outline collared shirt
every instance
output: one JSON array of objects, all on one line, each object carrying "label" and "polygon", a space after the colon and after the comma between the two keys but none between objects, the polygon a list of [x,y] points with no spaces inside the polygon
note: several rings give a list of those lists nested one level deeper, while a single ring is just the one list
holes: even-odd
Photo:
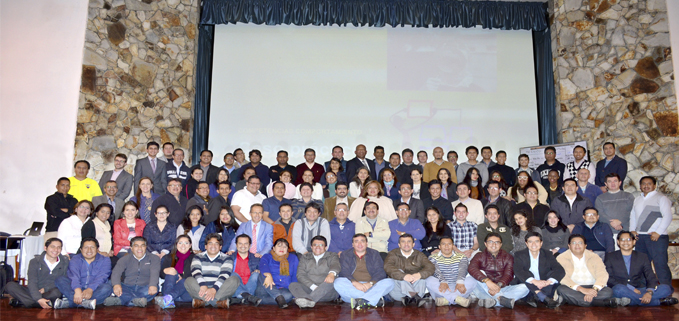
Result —
[{"label": "collared shirt", "polygon": [[44,258],[44,260],[50,270],[50,272],[54,270],[54,269],[59,263],[59,257],[57,257],[55,262],[53,263],[49,262],[49,261],[46,255]]},{"label": "collared shirt", "polygon": [[465,221],[462,225],[458,221],[454,221],[448,224],[451,230],[453,237],[454,244],[459,250],[463,251],[468,250],[473,248],[474,244],[474,240],[477,234],[478,227],[477,224],[471,221]]},{"label": "collared shirt", "polygon": [[146,252],[142,258],[138,258],[135,256],[134,255],[135,259],[137,259],[140,263],[146,256]]},{"label": "collared shirt", "polygon": [[208,170],[210,166],[210,164],[209,164],[206,166],[201,166],[203,165],[199,163],[201,170],[202,168],[203,174],[203,175],[200,181],[206,181]]},{"label": "collared shirt", "polygon": [[111,180],[115,181],[120,174],[122,173],[123,169],[119,170],[113,170],[110,180]]},{"label": "collared shirt", "polygon": [[582,258],[578,259],[574,254],[571,254],[574,266],[573,275],[572,273],[571,279],[577,284],[572,288],[576,289],[578,285],[593,285],[596,281],[595,277],[591,273],[588,269],[586,265],[585,255],[583,254]]},{"label": "collared shirt", "polygon": [[539,251],[537,257],[533,257],[533,256],[529,251],[530,265],[529,271],[533,274],[533,278],[539,280],[541,280],[539,272]]},{"label": "collared shirt", "polygon": [[337,196],[336,201],[336,205],[342,203],[346,204],[348,206],[349,204],[348,199],[349,198],[345,196],[344,198],[339,198],[339,196]]},{"label": "collared shirt", "polygon": [[411,252],[408,254],[404,253],[403,250],[400,250],[402,255],[407,259],[415,252],[412,249]]},{"label": "collared shirt", "polygon": [[573,205],[577,197],[577,195],[572,198],[572,199],[570,198],[566,195],[564,195],[567,200],[568,201],[571,208],[572,208]]}]

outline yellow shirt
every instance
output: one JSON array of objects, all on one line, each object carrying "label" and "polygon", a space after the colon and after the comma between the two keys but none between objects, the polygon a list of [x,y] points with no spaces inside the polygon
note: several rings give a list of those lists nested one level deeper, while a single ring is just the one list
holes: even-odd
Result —
[{"label": "yellow shirt", "polygon": [[93,197],[104,195],[103,194],[98,184],[95,180],[88,178],[81,181],[73,177],[69,177],[70,185],[70,189],[68,193],[69,194],[79,201],[85,200],[92,201]]}]

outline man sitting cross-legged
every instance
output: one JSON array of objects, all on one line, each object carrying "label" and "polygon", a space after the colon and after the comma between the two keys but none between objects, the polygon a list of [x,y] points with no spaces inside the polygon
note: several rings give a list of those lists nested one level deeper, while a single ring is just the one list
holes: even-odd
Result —
[{"label": "man sitting cross-legged", "polygon": [[[446,236],[441,238],[439,246],[440,251],[430,256],[429,259],[435,266],[435,270],[434,275],[427,278],[426,283],[427,288],[435,300],[436,306],[445,306],[455,304],[465,307],[468,307],[470,303],[469,297],[476,285],[476,281],[471,275],[467,275],[467,270],[469,262],[468,258],[462,253],[456,253],[453,251],[454,245],[451,237]],[[454,288],[451,288],[451,284],[455,284]]]},{"label": "man sitting cross-legged", "polygon": [[411,304],[416,304],[419,308],[429,301],[429,296],[425,297],[426,285],[425,279],[432,275],[435,270],[434,265],[428,260],[426,255],[419,251],[414,249],[414,237],[410,234],[406,233],[399,236],[398,248],[391,250],[388,254],[385,260],[384,269],[388,276],[394,280],[395,287],[389,294],[394,300],[401,301],[404,306]]},{"label": "man sitting cross-legged", "polygon": [[300,259],[297,272],[297,282],[290,283],[289,288],[292,295],[296,298],[295,303],[301,308],[309,308],[314,307],[317,302],[328,302],[338,299],[338,294],[334,288],[333,284],[340,271],[340,264],[338,254],[326,251],[328,247],[326,238],[318,234],[311,239],[311,251],[303,255],[298,254]]},{"label": "man sitting cross-legged", "polygon": [[231,277],[233,272],[233,261],[230,256],[224,253],[220,252],[223,244],[223,238],[217,233],[212,233],[207,236],[205,242],[206,251],[196,255],[191,264],[191,271],[192,277],[187,278],[185,282],[186,289],[193,299],[192,304],[193,308],[200,308],[209,305],[214,307],[225,308],[229,308],[229,298],[235,294],[236,290],[240,284],[240,278]]},{"label": "man sitting cross-legged", "polygon": [[542,249],[542,234],[535,232],[528,232],[525,238],[527,248],[519,251],[514,254],[514,272],[515,274],[514,283],[526,284],[530,292],[526,298],[526,300],[530,306],[537,307],[536,298],[550,308],[555,308],[561,303],[562,299],[558,296],[556,301],[553,298],[560,281],[565,275],[564,268],[558,263],[550,250],[546,249]]},{"label": "man sitting cross-legged", "polygon": [[[145,307],[148,301],[152,300],[158,292],[158,288],[160,267],[160,260],[157,256],[147,252],[146,245],[146,241],[142,236],[137,236],[131,239],[131,255],[126,255],[118,261],[111,275],[111,280],[115,297],[109,297],[105,299],[104,305],[109,306],[116,305]],[[121,280],[123,275],[126,275],[122,283]]]}]

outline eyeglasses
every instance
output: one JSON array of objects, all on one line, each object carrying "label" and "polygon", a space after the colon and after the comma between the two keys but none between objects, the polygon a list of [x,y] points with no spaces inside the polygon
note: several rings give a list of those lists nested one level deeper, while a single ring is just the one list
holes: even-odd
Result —
[{"label": "eyeglasses", "polygon": [[570,243],[572,245],[581,245],[585,244],[581,241],[575,241]]},{"label": "eyeglasses", "polygon": [[400,212],[406,212],[410,210],[403,208],[402,208],[397,210]]},{"label": "eyeglasses", "polygon": [[584,214],[584,216],[589,217],[599,216],[597,215],[599,214],[593,213],[588,213]]},{"label": "eyeglasses", "polygon": [[529,178],[524,176],[520,176],[519,175],[518,180],[526,180]]},{"label": "eyeglasses", "polygon": [[156,212],[157,215],[167,215],[170,213],[168,212]]},{"label": "eyeglasses", "polygon": [[524,194],[531,195],[538,195],[538,193],[536,192],[527,192]]},{"label": "eyeglasses", "polygon": [[337,209],[334,211],[341,213],[343,213],[347,211],[343,209],[342,209]]},{"label": "eyeglasses", "polygon": [[634,240],[635,239],[629,238],[622,238],[618,241],[623,242],[630,242]]},{"label": "eyeglasses", "polygon": [[104,188],[107,190],[114,190],[118,188],[115,186],[108,186]]},{"label": "eyeglasses", "polygon": [[498,244],[498,245],[502,243],[501,241],[496,241],[488,240],[490,241],[486,241],[486,243],[491,244]]}]

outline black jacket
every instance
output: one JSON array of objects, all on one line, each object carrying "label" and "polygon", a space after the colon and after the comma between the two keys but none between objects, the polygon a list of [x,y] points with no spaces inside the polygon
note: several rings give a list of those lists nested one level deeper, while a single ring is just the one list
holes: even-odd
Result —
[{"label": "black jacket", "polygon": [[[526,202],[522,202],[513,206],[511,213],[515,213],[519,210],[523,209],[530,215],[532,214],[533,221],[535,226],[542,228],[546,220],[550,207],[544,204],[539,203],[533,208]],[[513,217],[508,217],[509,222],[506,225],[511,227],[513,224]],[[562,215],[561,213],[558,214]]]},{"label": "black jacket", "polygon": [[628,274],[621,251],[619,250],[614,252],[606,254],[604,264],[609,275],[608,286],[612,287],[618,284],[626,285],[629,284],[636,288],[646,287],[654,289],[658,286],[659,282],[651,266],[651,263],[646,254],[637,251],[633,251],[631,256],[630,273]]},{"label": "black jacket", "polygon": [[[538,265],[540,280],[548,280],[550,277],[560,282],[565,275],[565,271],[561,265],[557,261],[555,256],[548,250],[544,249],[540,249],[540,252],[538,260]],[[535,277],[530,270],[530,253],[528,248],[514,253],[514,269],[515,277],[512,283],[517,284],[525,283],[528,278]]]},{"label": "black jacket", "polygon": [[[47,213],[47,219],[46,232],[54,232],[58,231],[58,228],[62,221],[70,216],[74,212],[74,208],[78,201],[73,196],[69,194],[65,196],[59,192],[55,192],[54,194],[47,197],[45,203],[44,207]],[[62,212],[62,208],[68,209],[68,212]]]}]

